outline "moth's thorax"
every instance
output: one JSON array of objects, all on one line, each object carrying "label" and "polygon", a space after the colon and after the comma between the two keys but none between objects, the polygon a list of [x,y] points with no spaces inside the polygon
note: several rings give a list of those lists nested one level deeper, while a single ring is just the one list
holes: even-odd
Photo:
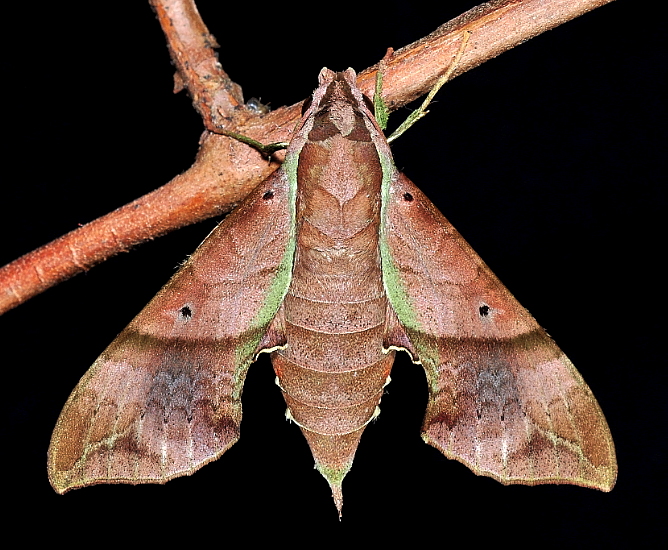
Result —
[{"label": "moth's thorax", "polygon": [[378,200],[383,172],[373,142],[352,140],[338,133],[317,141],[309,140],[303,147],[297,172],[297,203],[298,235],[292,282],[292,290],[299,295],[318,299],[332,299],[332,286],[327,289],[311,276],[316,273],[329,275],[336,278],[336,288],[342,300],[358,301],[383,294],[380,266],[379,246],[380,204]]}]

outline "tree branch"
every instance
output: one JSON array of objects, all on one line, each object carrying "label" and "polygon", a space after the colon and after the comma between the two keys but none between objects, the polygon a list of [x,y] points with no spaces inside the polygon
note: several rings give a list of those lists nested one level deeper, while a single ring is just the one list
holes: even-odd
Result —
[{"label": "tree branch", "polygon": [[[252,148],[217,133],[226,130],[245,134],[261,142],[287,141],[299,116],[299,104],[262,114],[244,106],[239,87],[230,80],[218,62],[214,50],[217,44],[202,21],[192,0],[150,0],[165,33],[172,58],[177,70],[174,89],[187,88],[207,130],[202,136],[196,161],[190,169],[162,187],[22,257],[0,269],[0,313],[7,311],[52,286],[146,240],[165,234],[176,229],[228,211],[254,187],[280,165],[278,157],[270,163]],[[454,75],[461,74],[543,32],[607,3],[612,0],[497,0],[479,6],[443,25],[430,35],[397,51],[387,59],[384,83],[384,97],[390,109],[395,110],[427,92],[456,53],[463,31],[470,30],[472,34],[468,47]],[[369,97],[373,94],[376,66],[359,73],[358,84]]]}]

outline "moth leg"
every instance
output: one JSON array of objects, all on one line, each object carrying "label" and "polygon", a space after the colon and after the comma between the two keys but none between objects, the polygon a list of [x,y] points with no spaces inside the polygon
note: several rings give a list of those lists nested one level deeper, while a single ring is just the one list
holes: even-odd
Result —
[{"label": "moth leg", "polygon": [[[421,106],[410,114],[402,124],[387,138],[387,142],[391,143],[400,136],[419,120],[429,112],[427,108],[440,88],[448,81],[459,64],[467,45],[472,31],[464,31],[461,44],[453,60],[444,73],[438,80],[426,97]],[[378,105],[382,100],[379,86],[382,86],[382,63],[381,70],[377,71],[376,92],[374,98],[374,105]],[[383,116],[379,108],[376,117],[378,121],[379,115]],[[387,119],[387,115],[385,115],[385,122]]]},{"label": "moth leg", "polygon": [[288,142],[276,142],[268,144],[264,144],[245,135],[234,132],[223,130],[219,130],[218,133],[237,140],[254,148],[260,152],[263,156],[270,157],[273,153],[288,148]]}]

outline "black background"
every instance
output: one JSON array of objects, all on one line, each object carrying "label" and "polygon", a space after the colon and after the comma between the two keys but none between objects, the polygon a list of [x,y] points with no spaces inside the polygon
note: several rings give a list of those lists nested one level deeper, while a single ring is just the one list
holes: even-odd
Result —
[{"label": "black background", "polygon": [[[456,79],[441,91],[429,115],[393,146],[397,166],[423,189],[574,362],[602,405],[616,442],[620,472],[616,488],[608,494],[572,486],[508,487],[475,475],[422,442],[419,433],[427,393],[423,372],[402,356],[396,363],[379,420],[367,429],[344,487],[344,517],[340,525],[325,481],[314,469],[308,447],[296,427],[284,421],[284,405],[268,360],[252,366],[245,388],[242,439],[216,462],[164,486],[98,486],[57,496],[47,482],[46,456],[51,430],[70,391],[94,359],[155,293],[217,222],[212,220],[148,243],[49,291],[0,318],[3,388],[1,435],[4,514],[9,530],[21,529],[25,541],[51,534],[88,544],[106,540],[163,542],[185,534],[190,544],[233,545],[230,533],[239,532],[246,542],[274,537],[276,544],[333,546],[338,540],[400,541],[407,534],[413,543],[456,545],[511,544],[516,547],[641,547],[665,541],[666,438],[665,277],[660,261],[664,255],[665,181],[658,178],[665,146],[665,30],[642,14],[639,3],[616,2],[540,36]],[[12,8],[5,12],[3,129],[5,134],[0,261],[8,261],[159,186],[191,166],[202,127],[185,94],[171,94],[173,72],[158,23],[146,2],[122,8],[103,2],[53,2]],[[383,12],[361,11],[362,3],[262,5],[199,0],[200,13],[219,42],[221,64],[243,88],[246,99],[256,96],[276,107],[302,100],[315,88],[320,67],[362,69],[379,61],[388,46],[397,48],[414,41],[475,4],[449,1],[429,8],[400,1],[375,4]],[[19,518],[28,518],[34,528],[20,528]]]}]

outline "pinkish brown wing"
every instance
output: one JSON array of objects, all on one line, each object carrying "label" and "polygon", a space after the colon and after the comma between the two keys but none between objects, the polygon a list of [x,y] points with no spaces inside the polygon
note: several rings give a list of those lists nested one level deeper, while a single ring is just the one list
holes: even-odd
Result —
[{"label": "pinkish brown wing", "polygon": [[57,492],[98,483],[163,483],[172,478],[189,474],[223,454],[238,438],[241,415],[240,397],[247,369],[255,357],[289,285],[293,249],[294,207],[285,173],[281,169],[261,185],[217,227],[159,293],[101,355],[72,392],[58,420],[49,449],[48,464],[50,482]]},{"label": "pinkish brown wing", "polygon": [[567,357],[497,278],[453,227],[414,184],[398,172],[389,184],[385,199],[382,250],[384,283],[393,308],[411,343],[411,351],[424,367],[428,380],[430,396],[423,427],[423,439],[451,458],[462,462],[479,475],[490,476],[505,484],[570,483],[609,491],[615,483],[617,469],[613,441],[603,413],[589,388]]}]

